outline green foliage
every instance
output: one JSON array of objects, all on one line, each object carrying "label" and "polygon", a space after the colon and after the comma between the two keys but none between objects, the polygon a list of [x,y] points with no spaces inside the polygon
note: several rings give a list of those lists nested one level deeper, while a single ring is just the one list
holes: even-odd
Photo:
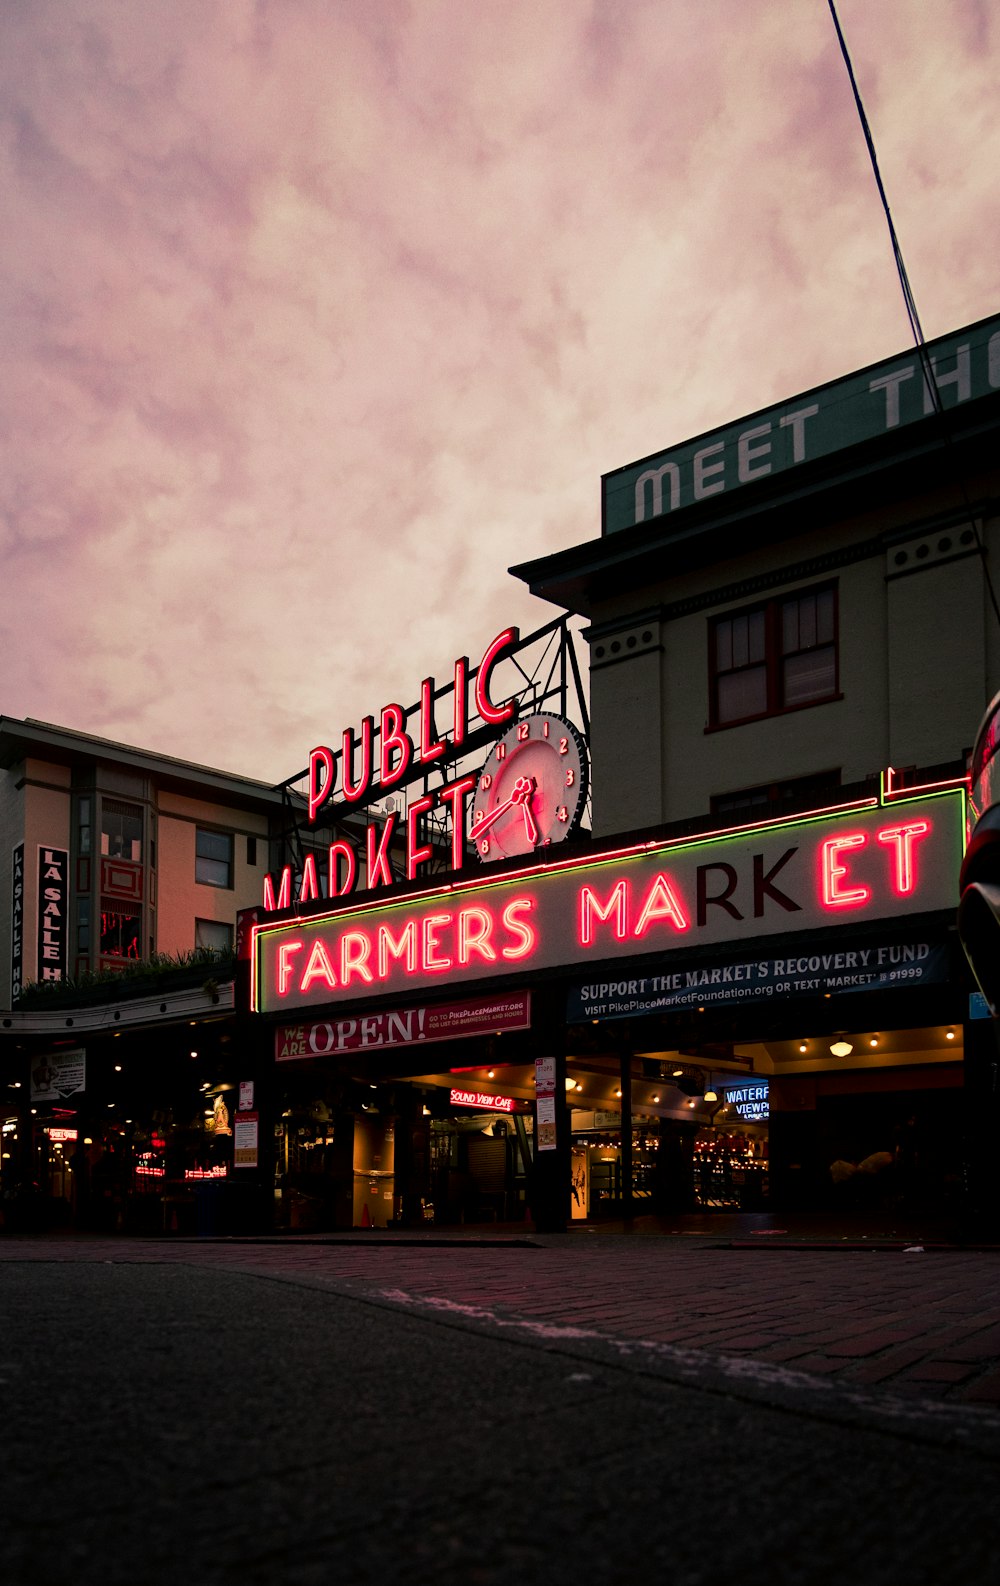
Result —
[{"label": "green foliage", "polygon": [[95,1003],[154,994],[170,989],[184,989],[204,984],[206,990],[214,993],[220,981],[230,980],[235,972],[235,955],[232,949],[197,948],[176,954],[157,953],[144,960],[122,960],[121,968],[90,971],[55,982],[32,982],[26,985],[16,1005],[21,1011],[84,1003]]}]

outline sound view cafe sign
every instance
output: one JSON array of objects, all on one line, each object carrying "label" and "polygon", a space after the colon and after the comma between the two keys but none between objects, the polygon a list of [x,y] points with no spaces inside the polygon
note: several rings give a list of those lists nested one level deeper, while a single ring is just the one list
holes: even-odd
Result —
[{"label": "sound view cafe sign", "polygon": [[654,841],[561,857],[550,848],[522,868],[495,867],[483,875],[386,898],[371,894],[337,903],[326,910],[258,924],[252,932],[252,1007],[267,1014],[404,994],[517,975],[533,969],[571,968],[718,943],[751,943],[770,935],[878,920],[903,921],[908,915],[951,910],[964,841],[964,792],[951,789],[866,800],[789,821],[677,840]]}]

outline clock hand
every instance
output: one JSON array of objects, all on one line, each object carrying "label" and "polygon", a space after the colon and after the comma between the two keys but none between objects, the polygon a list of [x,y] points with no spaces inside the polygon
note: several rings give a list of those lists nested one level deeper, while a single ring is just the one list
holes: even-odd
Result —
[{"label": "clock hand", "polygon": [[529,796],[520,801],[527,839],[533,848],[538,844],[539,836],[538,828],[528,801]]},{"label": "clock hand", "polygon": [[526,826],[530,840],[534,843],[537,839],[537,827],[535,838],[531,838],[531,832],[527,824],[530,819],[531,827],[535,824],[527,803],[535,789],[535,780],[531,777],[518,777],[511,794],[504,802],[483,816],[470,830],[470,838],[475,840],[487,830],[504,814],[513,807],[520,805],[525,812]]}]

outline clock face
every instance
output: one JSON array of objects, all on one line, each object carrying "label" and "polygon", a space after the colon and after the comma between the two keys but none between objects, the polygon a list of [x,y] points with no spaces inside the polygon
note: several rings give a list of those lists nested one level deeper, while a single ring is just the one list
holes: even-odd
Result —
[{"label": "clock face", "polygon": [[541,711],[511,725],[495,745],[480,773],[474,799],[470,835],[483,862],[529,853],[570,836],[578,826],[587,798],[587,766],[585,745],[576,729],[564,717]]}]

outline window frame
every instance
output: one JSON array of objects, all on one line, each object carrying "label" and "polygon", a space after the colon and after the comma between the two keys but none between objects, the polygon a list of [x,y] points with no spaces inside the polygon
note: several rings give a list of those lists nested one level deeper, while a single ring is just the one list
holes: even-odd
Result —
[{"label": "window frame", "polygon": [[[209,886],[217,890],[233,891],[235,882],[235,836],[233,832],[196,825],[195,834],[195,884]],[[203,859],[215,864],[223,863],[217,856],[199,853],[199,841],[202,836],[225,839],[228,844],[228,879],[224,881],[209,880],[198,874],[199,861]]]},{"label": "window frame", "polygon": [[[713,819],[740,825],[785,818],[793,819],[811,804],[817,810],[836,803],[842,786],[842,768],[837,767],[821,771],[710,795],[709,810]],[[752,801],[756,795],[764,795],[756,806]]]},{"label": "window frame", "polygon": [[[839,586],[837,580],[825,580],[820,583],[774,595],[763,601],[758,600],[710,617],[707,625],[709,718],[705,732],[710,733],[782,716],[834,702],[843,698],[840,687]],[[782,608],[787,602],[809,596],[818,596],[828,592],[833,596],[833,685],[831,691],[817,698],[788,703],[783,700],[783,663],[787,658],[783,649]],[[717,635],[720,624],[738,618],[751,616],[759,612],[764,615],[764,652],[766,709],[723,721],[719,715],[719,677],[735,675],[748,668],[719,668],[717,664]],[[789,651],[789,656],[807,654],[808,650]]]},{"label": "window frame", "polygon": [[[234,928],[231,922],[210,919],[203,916],[196,916],[195,921],[195,933],[194,946],[196,951],[201,950],[210,951],[218,953],[229,953],[233,951]],[[198,942],[199,929],[204,927],[214,928],[220,932],[225,931],[227,938],[225,944]]]}]

